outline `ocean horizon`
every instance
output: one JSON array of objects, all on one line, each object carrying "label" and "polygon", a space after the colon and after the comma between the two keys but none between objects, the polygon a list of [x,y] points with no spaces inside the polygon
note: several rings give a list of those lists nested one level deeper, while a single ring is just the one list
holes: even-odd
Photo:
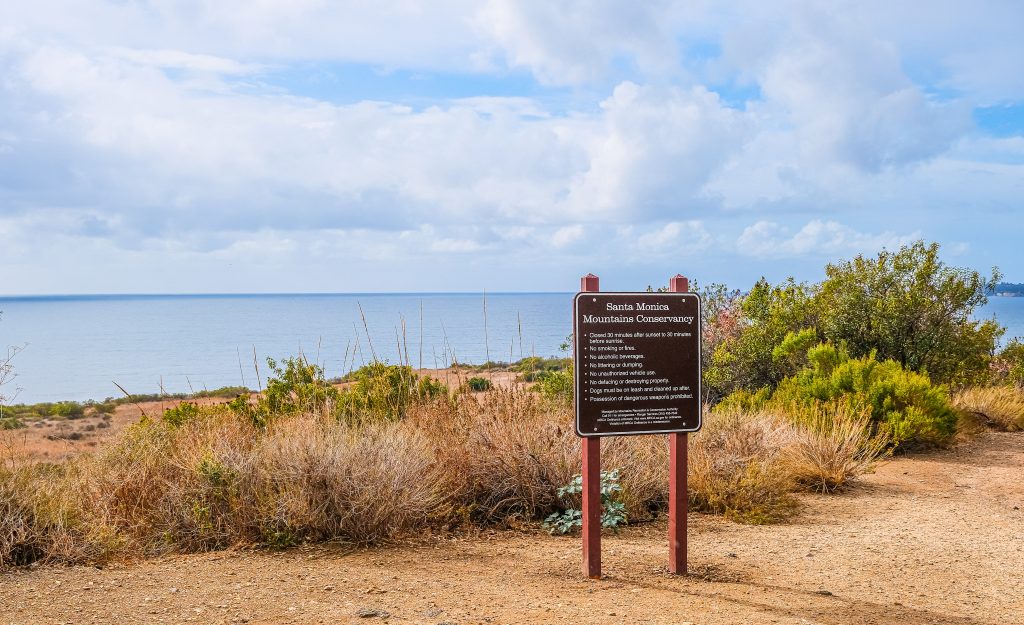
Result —
[{"label": "ocean horizon", "polygon": [[[18,295],[0,296],[0,347],[23,346],[13,361],[16,376],[1,392],[17,403],[69,400],[100,400],[123,395],[117,385],[134,394],[197,392],[227,386],[258,387],[254,355],[262,381],[266,378],[265,358],[279,359],[301,354],[323,366],[327,377],[338,377],[374,358],[426,368],[515,360],[527,356],[568,356],[560,347],[570,333],[572,292],[509,292],[325,293],[166,293]],[[977,317],[994,317],[1008,329],[1003,341],[1024,335],[1024,298],[991,297]]]}]

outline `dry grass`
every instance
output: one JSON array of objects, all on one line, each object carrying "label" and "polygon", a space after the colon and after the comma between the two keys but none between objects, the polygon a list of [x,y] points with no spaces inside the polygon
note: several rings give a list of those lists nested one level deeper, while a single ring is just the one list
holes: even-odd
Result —
[{"label": "dry grass", "polygon": [[981,419],[989,425],[1003,430],[1014,431],[1024,430],[1024,390],[1014,386],[993,386],[989,387],[970,387],[957,392],[953,397],[952,402],[955,408],[970,415]]},{"label": "dry grass", "polygon": [[10,469],[0,467],[0,569],[12,565],[28,564],[33,562],[56,563],[74,563],[102,558],[119,547],[116,531],[98,519],[94,522],[82,516],[87,504],[80,489],[83,479],[76,466],[27,466]]},{"label": "dry grass", "polygon": [[759,414],[751,415],[738,411],[722,411],[709,414],[700,433],[690,436],[689,453],[689,473],[691,498],[698,509],[722,514],[731,519],[749,523],[769,523],[783,518],[793,510],[795,503],[789,494],[794,483],[783,462],[783,451],[791,437],[791,429],[778,419]]},{"label": "dry grass", "polygon": [[[177,424],[158,419],[139,422],[98,452],[57,465],[10,468],[0,475],[0,568],[32,561],[84,562],[178,551],[201,551],[233,545],[284,547],[307,541],[340,540],[360,544],[375,543],[426,530],[456,525],[534,522],[564,506],[555,492],[580,471],[580,446],[569,409],[522,390],[497,390],[414,404],[404,420],[353,424],[314,411],[275,419],[265,429],[223,407],[204,407],[195,416]],[[742,522],[763,523],[781,519],[794,508],[790,492],[800,483],[831,490],[867,468],[877,441],[865,437],[863,424],[854,418],[828,425],[825,418],[796,427],[775,415],[731,412],[709,414],[703,431],[690,437],[690,494],[695,509],[722,514]],[[601,449],[604,468],[620,468],[623,501],[632,520],[646,518],[663,511],[667,498],[668,456],[665,436],[605,438]]]},{"label": "dry grass", "polygon": [[858,412],[844,404],[819,404],[808,407],[795,408],[787,420],[791,424],[792,435],[783,452],[784,463],[789,473],[798,484],[818,492],[833,492],[869,470],[874,462],[886,453],[888,440],[884,434],[872,434],[870,415],[865,411]]}]

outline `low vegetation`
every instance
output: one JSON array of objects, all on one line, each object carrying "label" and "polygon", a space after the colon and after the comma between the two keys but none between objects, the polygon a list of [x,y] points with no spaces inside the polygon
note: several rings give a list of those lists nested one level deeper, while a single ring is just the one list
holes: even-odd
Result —
[{"label": "low vegetation", "polygon": [[[383,393],[371,382],[355,392],[369,394],[360,417],[353,419],[342,394],[336,398],[307,387],[324,385],[323,376],[303,377],[302,361],[287,362],[270,384],[281,393],[274,418],[254,418],[268,398],[205,407],[186,401],[154,418],[144,418],[96,454],[83,455],[56,465],[5,466],[0,477],[0,566],[36,561],[81,562],[182,551],[202,551],[240,544],[285,547],[309,541],[342,540],[360,544],[380,542],[413,532],[479,525],[534,523],[564,512],[573,494],[563,489],[580,471],[579,445],[568,406],[527,391],[503,388],[475,394],[412,394],[421,381],[407,381],[384,366],[370,370],[410,391],[409,404],[388,403],[403,414],[377,409],[374,397],[394,397],[395,388]],[[744,522],[763,523],[784,518],[794,507],[792,491],[804,486],[832,490],[862,471],[874,456],[867,439],[840,428],[799,428],[781,416],[732,410],[711,412],[704,431],[690,438],[690,476],[693,507]],[[613,490],[616,520],[650,518],[662,511],[667,500],[667,449],[663,437],[626,437],[607,440],[602,453],[607,466],[620,467]],[[318,397],[299,411],[289,400]],[[830,443],[837,450],[828,456],[818,452]]]},{"label": "low vegetation", "polygon": [[[213,406],[187,397],[161,414],[145,417],[97,451],[54,464],[0,463],[0,567],[37,562],[81,562],[248,545],[282,548],[310,541],[338,540],[367,545],[418,532],[449,532],[457,528],[547,523],[557,531],[573,531],[579,518],[580,442],[572,426],[573,373],[570,359],[525,358],[515,363],[488,363],[482,369],[512,371],[521,384],[500,388],[484,375],[471,375],[453,389],[404,365],[373,362],[336,381],[327,381],[321,368],[300,357],[268,362],[270,373],[262,393],[232,387],[204,393],[231,400]],[[782,521],[797,507],[799,491],[833,492],[847,486],[886,454],[950,444],[967,418],[1007,430],[1024,429],[1024,346],[1015,340],[998,350],[999,326],[973,316],[995,279],[941,263],[937,246],[921,244],[829,266],[822,284],[759,282],[745,295],[715,284],[702,289],[706,407],[703,430],[689,437],[689,483],[691,508],[751,524]],[[665,510],[668,494],[668,450],[663,436],[641,436],[604,439],[605,492],[608,526],[651,519]],[[17,427],[32,419],[71,419],[112,412],[116,404],[146,399],[135,396],[114,401],[3,406],[0,427]]]},{"label": "low vegetation", "polygon": [[953,405],[958,409],[970,415],[980,419],[986,424],[1002,430],[1015,431],[1024,431],[1024,390],[1016,386],[1004,386],[976,387],[966,388],[955,394],[953,398]]}]

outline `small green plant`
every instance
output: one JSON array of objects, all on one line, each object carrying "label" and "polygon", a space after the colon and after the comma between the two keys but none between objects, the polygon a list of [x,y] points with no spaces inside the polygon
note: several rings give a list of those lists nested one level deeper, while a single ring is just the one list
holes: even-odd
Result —
[{"label": "small green plant", "polygon": [[16,416],[0,418],[0,430],[12,430],[25,427],[25,424]]},{"label": "small green plant", "polygon": [[448,396],[448,387],[442,382],[430,376],[422,376],[417,383],[417,394],[419,399],[424,400],[429,400]]},{"label": "small green plant", "polygon": [[565,371],[545,371],[540,373],[536,379],[536,383],[531,389],[539,393],[546,399],[557,402],[568,404],[572,402],[573,398],[573,368],[571,364]]},{"label": "small green plant", "polygon": [[493,386],[491,381],[489,379],[481,377],[471,377],[466,381],[466,385],[469,390],[473,392],[481,392],[490,390]]},{"label": "small green plant", "polygon": [[61,401],[53,404],[50,409],[50,413],[55,416],[63,417],[69,419],[79,418],[84,416],[85,406],[78,402],[72,401]]},{"label": "small green plant", "polygon": [[[619,469],[615,469],[611,471],[602,471],[600,475],[600,495],[602,511],[601,518],[601,527],[616,531],[619,526],[625,524],[628,519],[624,503],[617,501],[617,496],[621,491]],[[543,525],[552,534],[567,534],[582,527],[582,511],[577,508],[568,508],[561,512],[553,513],[546,518]],[[583,482],[581,474],[576,474],[570,483],[558,489],[557,493],[560,499],[570,498],[575,500],[583,494]]]},{"label": "small green plant", "polygon": [[200,410],[197,404],[190,402],[180,402],[178,406],[166,409],[163,414],[163,421],[174,427],[179,427],[187,422],[199,418]]}]

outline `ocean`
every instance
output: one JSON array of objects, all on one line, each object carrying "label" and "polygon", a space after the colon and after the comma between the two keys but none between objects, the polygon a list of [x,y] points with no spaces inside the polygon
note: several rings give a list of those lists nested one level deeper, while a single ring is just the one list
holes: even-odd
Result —
[{"label": "ocean", "polygon": [[[263,380],[266,376],[265,357],[282,358],[301,353],[322,365],[328,377],[339,376],[375,357],[394,363],[406,360],[415,367],[445,367],[453,361],[467,363],[516,360],[524,356],[566,356],[559,348],[571,331],[571,293],[423,294],[154,295],[0,297],[0,347],[23,346],[12,362],[17,377],[0,390],[9,397],[17,388],[16,403],[98,399],[123,395],[115,383],[134,394],[189,392],[234,385],[257,386],[253,351]],[[1007,337],[1024,336],[1024,298],[994,297],[978,316],[994,316],[1008,328]]]}]

